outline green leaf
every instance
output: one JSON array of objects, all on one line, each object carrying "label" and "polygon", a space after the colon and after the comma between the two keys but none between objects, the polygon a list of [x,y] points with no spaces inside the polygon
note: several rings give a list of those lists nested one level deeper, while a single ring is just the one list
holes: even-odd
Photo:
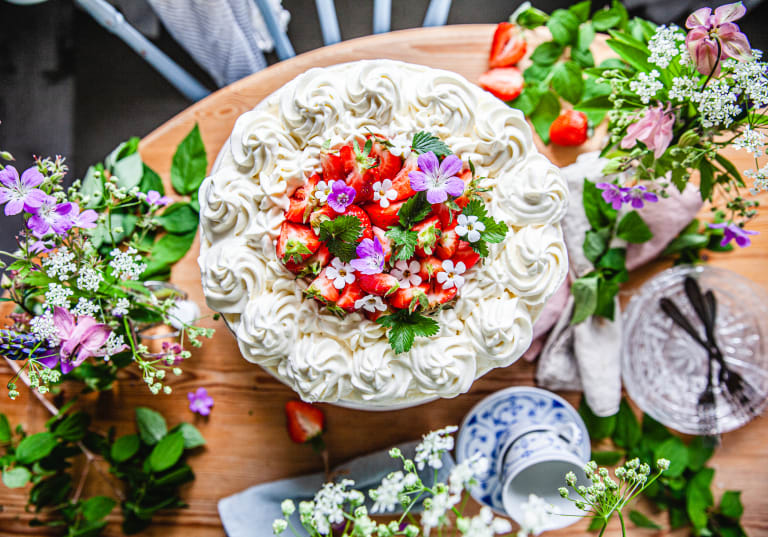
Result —
[{"label": "green leaf", "polygon": [[591,6],[591,0],[584,0],[586,1],[579,2],[569,7],[568,10],[582,23],[588,20],[590,12]]},{"label": "green leaf", "polygon": [[526,87],[530,90],[538,92],[537,103],[544,91],[547,91],[547,87],[544,87],[542,83],[546,80],[550,73],[552,66],[551,64],[533,63],[523,71],[523,76]]},{"label": "green leaf", "polygon": [[597,306],[598,279],[597,275],[587,275],[572,282],[571,291],[574,298],[574,307],[571,324],[577,324],[589,318],[594,312]]},{"label": "green leaf", "polygon": [[579,414],[584,421],[590,437],[591,441],[598,441],[610,437],[615,429],[616,423],[616,415],[605,417],[600,417],[594,414],[587,404],[585,397],[582,397],[578,410]]},{"label": "green leaf", "polygon": [[167,473],[160,477],[156,478],[155,483],[158,487],[172,486],[177,486],[192,480],[195,478],[191,468],[188,464],[184,464],[184,465]]},{"label": "green leaf", "polygon": [[672,241],[670,242],[662,253],[662,255],[669,255],[688,249],[699,249],[705,247],[709,241],[709,237],[707,235],[699,234],[685,234],[677,237]]},{"label": "green leaf", "polygon": [[600,278],[598,285],[597,303],[594,314],[611,320],[614,319],[616,305],[614,298],[619,293],[619,286],[617,282],[613,280],[608,280]]},{"label": "green leaf", "polygon": [[426,132],[420,131],[414,135],[411,147],[416,153],[423,154],[431,151],[438,157],[444,156],[452,154],[452,152],[448,146],[441,140],[437,137]]},{"label": "green leaf", "polygon": [[692,439],[688,446],[688,468],[695,472],[701,470],[714,453],[714,444],[711,438],[698,436]]},{"label": "green leaf", "polygon": [[526,86],[517,98],[509,103],[510,107],[518,109],[526,116],[530,116],[540,102],[542,92],[533,86]]},{"label": "green leaf", "polygon": [[116,505],[117,503],[114,499],[104,496],[93,496],[82,502],[82,514],[85,519],[92,522],[101,520],[102,519],[109,515]]},{"label": "green leaf", "polygon": [[171,172],[171,182],[175,190],[180,194],[187,195],[197,191],[205,177],[207,166],[207,158],[204,145],[200,133],[199,128],[196,123],[194,127],[187,135],[178,147],[172,159]]},{"label": "green leaf", "polygon": [[138,436],[134,434],[119,437],[110,448],[110,456],[115,462],[119,463],[127,461],[138,452],[140,445],[140,441]]},{"label": "green leaf", "polygon": [[545,144],[549,144],[549,130],[552,123],[558,116],[560,112],[560,102],[556,95],[550,91],[543,94],[539,103],[534,112],[530,117],[530,119],[537,133]]},{"label": "green leaf", "polygon": [[16,450],[16,457],[18,461],[23,464],[28,464],[42,459],[46,457],[51,453],[58,443],[56,438],[51,432],[42,432],[24,438],[19,444]]},{"label": "green leaf", "polygon": [[586,216],[592,228],[599,229],[611,226],[615,220],[618,212],[606,203],[602,197],[601,191],[590,181],[585,179],[583,185],[582,201]]},{"label": "green leaf", "polygon": [[585,257],[594,264],[604,253],[607,245],[603,235],[593,230],[588,230],[585,235],[585,239],[583,245],[583,249]]},{"label": "green leaf", "polygon": [[629,514],[629,518],[632,523],[636,526],[640,528],[644,528],[658,530],[662,530],[662,527],[654,522],[642,513],[636,510],[631,510]]},{"label": "green leaf", "polygon": [[398,215],[400,224],[403,228],[409,229],[422,220],[428,215],[431,210],[431,205],[426,199],[425,194],[420,193],[411,197],[402,205],[398,211]]},{"label": "green leaf", "polygon": [[108,169],[112,170],[115,165],[118,161],[131,155],[137,153],[140,140],[138,137],[133,137],[128,140],[121,143],[105,158],[105,165]]},{"label": "green leaf", "polygon": [[100,207],[104,201],[104,187],[103,166],[98,165],[89,167],[84,178],[82,179],[81,186],[79,190],[82,196],[86,197],[88,201],[83,204],[83,208],[90,209]]},{"label": "green leaf", "polygon": [[480,240],[470,244],[473,250],[477,253],[482,257],[486,257],[490,254],[486,241]]},{"label": "green leaf", "polygon": [[714,474],[714,470],[710,468],[705,468],[700,471],[690,480],[686,489],[686,510],[691,523],[697,531],[706,528],[708,520],[708,509],[714,505],[714,499],[710,487]]},{"label": "green leaf", "polygon": [[139,185],[143,175],[143,163],[139,153],[134,153],[116,162],[112,168],[113,173],[117,178],[117,186],[124,189],[129,190]]},{"label": "green leaf", "polygon": [[182,203],[175,203],[166,208],[161,215],[157,217],[157,220],[163,228],[170,233],[179,234],[187,233],[197,229],[199,222],[198,213],[193,209],[189,203],[184,202]]},{"label": "green leaf", "polygon": [[561,9],[557,9],[552,14],[546,24],[552,35],[554,41],[562,45],[567,45],[571,44],[575,41],[580,21],[577,16],[569,11]]},{"label": "green leaf", "polygon": [[564,49],[562,45],[552,41],[547,41],[537,46],[531,56],[531,61],[537,64],[548,66],[554,64],[563,53]]},{"label": "green leaf", "polygon": [[177,463],[183,452],[185,440],[183,434],[179,431],[163,437],[154,448],[150,455],[149,460],[150,465],[153,471],[157,472],[161,472],[170,468]]},{"label": "green leaf", "polygon": [[688,449],[680,438],[673,436],[657,446],[654,452],[654,459],[658,460],[661,458],[668,459],[670,463],[669,469],[664,472],[664,475],[670,478],[673,478],[681,476],[688,464]]},{"label": "green leaf", "polygon": [[581,99],[583,91],[583,80],[580,67],[574,62],[565,62],[556,64],[553,71],[552,85],[556,92],[565,100],[573,104],[578,103]]},{"label": "green leaf", "polygon": [[76,442],[82,440],[87,431],[91,421],[90,416],[84,412],[77,412],[68,415],[62,420],[58,422],[52,430],[52,433],[57,437],[70,442]]},{"label": "green leaf", "polygon": [[6,443],[10,442],[11,438],[11,430],[10,425],[8,419],[6,415],[0,412],[0,444]]},{"label": "green leaf", "polygon": [[602,268],[617,271],[621,271],[626,269],[626,250],[623,248],[611,248],[600,258],[596,268]]},{"label": "green leaf", "polygon": [[2,482],[9,488],[20,488],[25,486],[31,479],[31,474],[28,469],[22,466],[18,466],[12,469],[4,470],[2,473]]},{"label": "green leaf", "polygon": [[156,274],[168,271],[172,265],[181,259],[190,249],[197,233],[196,229],[185,234],[179,235],[171,234],[167,234],[161,237],[155,244],[152,251],[152,256],[147,264],[147,268],[141,277],[144,279]]},{"label": "green leaf", "polygon": [[[600,95],[584,100],[583,100],[574,107],[575,110],[581,111],[587,115],[588,121],[593,125],[598,125],[603,119],[608,111],[612,109],[613,107],[607,95]],[[589,87],[588,83],[585,87],[585,91]]]},{"label": "green leaf", "polygon": [[484,217],[481,222],[485,225],[485,229],[481,234],[481,239],[489,243],[500,243],[505,239],[509,229],[506,223],[502,221],[497,221],[490,217]]},{"label": "green leaf", "polygon": [[[342,215],[333,220],[322,221],[318,227],[318,234],[320,239],[326,242],[326,245],[331,253],[346,263],[355,257],[355,251],[358,240],[362,232],[362,223],[355,215]],[[306,248],[303,244],[298,245],[299,246]]]},{"label": "green leaf", "polygon": [[388,337],[392,349],[398,354],[410,350],[414,340],[415,336],[422,336],[427,337],[437,334],[439,330],[439,325],[435,319],[428,317],[416,312],[410,312],[406,310],[400,310],[395,313],[380,317],[376,322],[389,328]]},{"label": "green leaf", "polygon": [[621,451],[592,451],[591,455],[591,459],[600,466],[612,466],[617,464],[625,455],[625,453]]},{"label": "green leaf", "polygon": [[609,39],[606,42],[610,48],[620,56],[625,62],[639,71],[644,72],[649,72],[651,67],[647,60],[648,54],[647,52],[627,44],[616,39]]},{"label": "green leaf", "polygon": [[587,529],[587,531],[593,532],[602,529],[605,525],[606,524],[602,518],[601,518],[596,517],[592,518],[589,525]]},{"label": "green leaf", "polygon": [[158,174],[144,163],[143,168],[143,173],[139,188],[141,192],[147,193],[152,190],[157,191],[160,195],[165,195],[165,189],[162,180]]},{"label": "green leaf", "polygon": [[592,43],[594,39],[596,34],[593,25],[589,22],[585,22],[579,26],[578,34],[575,48],[582,51],[587,51]]},{"label": "green leaf", "polygon": [[192,449],[207,444],[204,438],[197,428],[190,424],[183,422],[172,429],[171,432],[180,431],[184,439],[184,449]]},{"label": "green leaf", "polygon": [[536,28],[545,24],[549,17],[545,12],[532,7],[530,7],[518,14],[516,20],[510,20],[510,22],[516,23],[525,28],[530,29]]},{"label": "green leaf", "polygon": [[673,437],[672,433],[663,425],[650,416],[645,414],[642,421],[642,436],[652,450],[653,450],[668,439]]},{"label": "green leaf", "polygon": [[394,247],[394,260],[407,260],[414,256],[418,240],[418,235],[415,231],[404,229],[399,226],[392,226],[385,234],[393,241]]},{"label": "green leaf", "polygon": [[619,222],[617,229],[617,236],[631,243],[642,243],[651,239],[653,235],[647,225],[637,211],[633,210],[626,214]]},{"label": "green leaf", "polygon": [[722,515],[737,520],[742,516],[744,509],[740,497],[742,492],[738,491],[726,491],[722,496],[720,502],[719,510]]},{"label": "green leaf", "polygon": [[711,198],[714,181],[714,168],[707,158],[702,158],[699,164],[700,176],[700,192],[702,201]]},{"label": "green leaf", "polygon": [[622,19],[621,13],[613,9],[607,9],[598,11],[593,15],[592,20],[595,30],[602,32],[604,32],[609,29],[617,27],[621,23]]},{"label": "green leaf", "polygon": [[629,450],[636,447],[641,437],[641,430],[638,421],[626,399],[622,399],[617,417],[616,426],[612,436],[614,443],[618,446]]},{"label": "green leaf", "polygon": [[573,48],[571,51],[571,59],[582,68],[589,68],[594,66],[594,57],[591,51],[588,49]]},{"label": "green leaf", "polygon": [[740,184],[743,184],[743,180],[740,173],[738,169],[731,161],[719,154],[716,154],[715,159],[727,172],[732,177]]},{"label": "green leaf", "polygon": [[145,407],[136,407],[135,412],[139,434],[144,443],[151,446],[156,444],[167,434],[167,427],[166,422],[162,415],[155,411]]}]

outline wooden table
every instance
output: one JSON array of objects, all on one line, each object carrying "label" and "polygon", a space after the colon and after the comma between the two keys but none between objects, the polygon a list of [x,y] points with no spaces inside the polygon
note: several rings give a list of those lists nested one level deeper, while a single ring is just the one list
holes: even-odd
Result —
[{"label": "wooden table", "polygon": [[[143,535],[197,537],[224,536],[216,506],[219,499],[256,484],[318,470],[322,463],[309,447],[292,444],[284,430],[283,404],[296,395],[260,368],[242,360],[234,339],[222,323],[209,320],[205,324],[218,329],[215,338],[194,354],[182,377],[172,380],[173,396],[151,396],[141,381],[125,381],[113,391],[85,401],[100,425],[117,424],[119,435],[133,431],[133,407],[150,405],[169,417],[170,424],[193,420],[208,440],[208,446],[191,461],[198,478],[182,493],[191,508],[158,516],[154,525]],[[453,70],[474,81],[486,68],[486,59],[494,27],[490,25],[468,25],[402,31],[358,39],[314,51],[278,64],[230,86],[197,103],[147,136],[140,146],[143,159],[168,182],[171,158],[174,148],[197,121],[212,163],[238,116],[256,105],[260,100],[306,69],[359,59],[391,58]],[[432,429],[459,423],[468,410],[484,396],[512,385],[533,385],[534,365],[520,361],[505,369],[495,370],[476,382],[468,394],[397,412],[365,413],[324,404],[329,430],[326,440],[334,463],[415,438]],[[726,436],[711,464],[717,469],[714,484],[717,492],[727,489],[742,489],[745,506],[744,525],[751,537],[768,534],[768,421],[757,419],[749,425]],[[764,268],[768,259],[768,213],[750,227],[761,232],[749,249],[712,257],[712,264],[732,269],[768,287],[768,276]],[[43,534],[26,526],[32,516],[24,512],[25,495],[0,487],[0,537]],[[26,393],[15,403],[3,399],[0,407],[12,421],[38,431],[47,416],[42,406]],[[172,279],[206,310],[197,263],[198,243],[174,269]],[[216,400],[211,418],[193,417],[187,407],[186,392],[203,385]],[[589,149],[539,148],[557,165],[566,165],[574,160],[578,151]],[[663,267],[658,263],[634,274],[629,290]],[[586,526],[583,522],[551,535],[582,535]],[[740,169],[750,167],[744,153],[735,157]],[[578,404],[579,393],[564,393],[569,402]],[[261,527],[253,536],[267,537],[272,531]],[[117,525],[112,525],[107,535],[120,535]],[[0,369],[3,378],[7,378],[8,369]],[[618,534],[616,527],[605,534]]]}]

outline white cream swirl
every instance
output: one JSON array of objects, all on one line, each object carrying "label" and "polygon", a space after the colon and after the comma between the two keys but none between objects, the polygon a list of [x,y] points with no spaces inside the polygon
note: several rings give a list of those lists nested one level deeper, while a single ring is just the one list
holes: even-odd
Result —
[{"label": "white cream swirl", "polygon": [[526,308],[521,306],[518,300],[511,300],[499,297],[482,300],[476,304],[472,314],[466,321],[466,329],[471,336],[471,341],[479,356],[483,357],[495,367],[505,366],[513,361],[530,346],[532,339],[532,324],[530,316]]}]

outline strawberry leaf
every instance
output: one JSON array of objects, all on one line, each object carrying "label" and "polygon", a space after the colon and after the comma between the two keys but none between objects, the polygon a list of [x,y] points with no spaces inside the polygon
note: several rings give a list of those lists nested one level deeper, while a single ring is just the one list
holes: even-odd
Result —
[{"label": "strawberry leaf", "polygon": [[393,314],[380,317],[377,322],[382,325],[389,328],[388,337],[391,346],[396,354],[409,351],[412,346],[416,336],[428,337],[437,334],[439,330],[439,325],[435,319],[428,317],[416,312],[411,312],[407,310],[399,310]]},{"label": "strawberry leaf", "polygon": [[470,244],[473,250],[477,253],[482,257],[487,257],[489,254],[487,243],[482,239],[477,241]]},{"label": "strawberry leaf", "polygon": [[311,255],[311,250],[304,244],[295,240],[291,240],[287,243],[282,262],[287,263],[291,260],[296,263],[301,263],[303,260],[303,255]]},{"label": "strawberry leaf", "polygon": [[415,250],[418,240],[418,236],[416,232],[397,226],[392,226],[385,234],[392,240],[394,245],[393,258],[396,260],[407,260],[415,255]]},{"label": "strawberry leaf", "polygon": [[487,218],[487,214],[485,206],[482,200],[478,198],[474,198],[469,202],[461,213],[467,216],[476,216],[480,220]]},{"label": "strawberry leaf", "polygon": [[483,224],[485,225],[485,229],[481,234],[484,241],[491,243],[499,243],[503,241],[509,230],[505,222],[500,222],[495,220],[491,217],[487,217],[482,219]]},{"label": "strawberry leaf", "polygon": [[422,154],[432,152],[438,157],[450,155],[452,152],[448,146],[441,140],[435,136],[425,132],[421,131],[414,135],[412,142],[411,149],[417,153]]},{"label": "strawberry leaf", "polygon": [[343,261],[348,262],[356,256],[356,246],[359,238],[362,233],[362,225],[359,219],[353,215],[342,215],[333,220],[322,221],[318,227],[318,235],[320,239],[325,242],[330,252]]},{"label": "strawberry leaf", "polygon": [[426,200],[426,196],[422,191],[406,201],[400,208],[398,212],[399,220],[402,227],[409,229],[422,220],[428,215],[431,210],[431,204]]}]

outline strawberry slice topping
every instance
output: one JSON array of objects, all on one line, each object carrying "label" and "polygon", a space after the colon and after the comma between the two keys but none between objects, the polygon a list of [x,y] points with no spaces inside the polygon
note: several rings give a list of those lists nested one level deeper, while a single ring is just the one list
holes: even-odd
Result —
[{"label": "strawberry slice topping", "polygon": [[294,223],[286,220],[282,223],[280,234],[277,241],[276,252],[279,260],[284,263],[291,261],[298,264],[306,260],[310,257],[320,248],[321,242],[310,226]]},{"label": "strawberry slice topping", "polygon": [[524,80],[521,71],[514,67],[499,67],[491,70],[483,74],[478,78],[478,82],[481,87],[503,101],[511,101],[517,98],[523,90],[524,84]]},{"label": "strawberry slice topping", "polygon": [[357,273],[356,276],[360,286],[366,293],[382,296],[388,296],[395,292],[399,287],[398,280],[390,274],[382,273],[370,275],[359,273]]},{"label": "strawberry slice topping", "polygon": [[328,304],[335,304],[338,300],[340,296],[339,291],[334,285],[333,280],[328,277],[327,272],[328,268],[326,266],[311,283],[309,287],[305,291],[305,295],[319,300]]},{"label": "strawberry slice topping", "polygon": [[377,203],[373,203],[364,205],[363,208],[368,214],[373,225],[383,229],[387,229],[391,226],[398,224],[399,220],[398,212],[404,203],[404,201],[399,201],[390,204],[387,208],[383,208]]},{"label": "strawberry slice topping", "polygon": [[323,412],[317,407],[302,401],[293,400],[287,402],[285,406],[288,433],[292,441],[301,444],[309,442],[319,438],[325,430],[325,418]]}]

